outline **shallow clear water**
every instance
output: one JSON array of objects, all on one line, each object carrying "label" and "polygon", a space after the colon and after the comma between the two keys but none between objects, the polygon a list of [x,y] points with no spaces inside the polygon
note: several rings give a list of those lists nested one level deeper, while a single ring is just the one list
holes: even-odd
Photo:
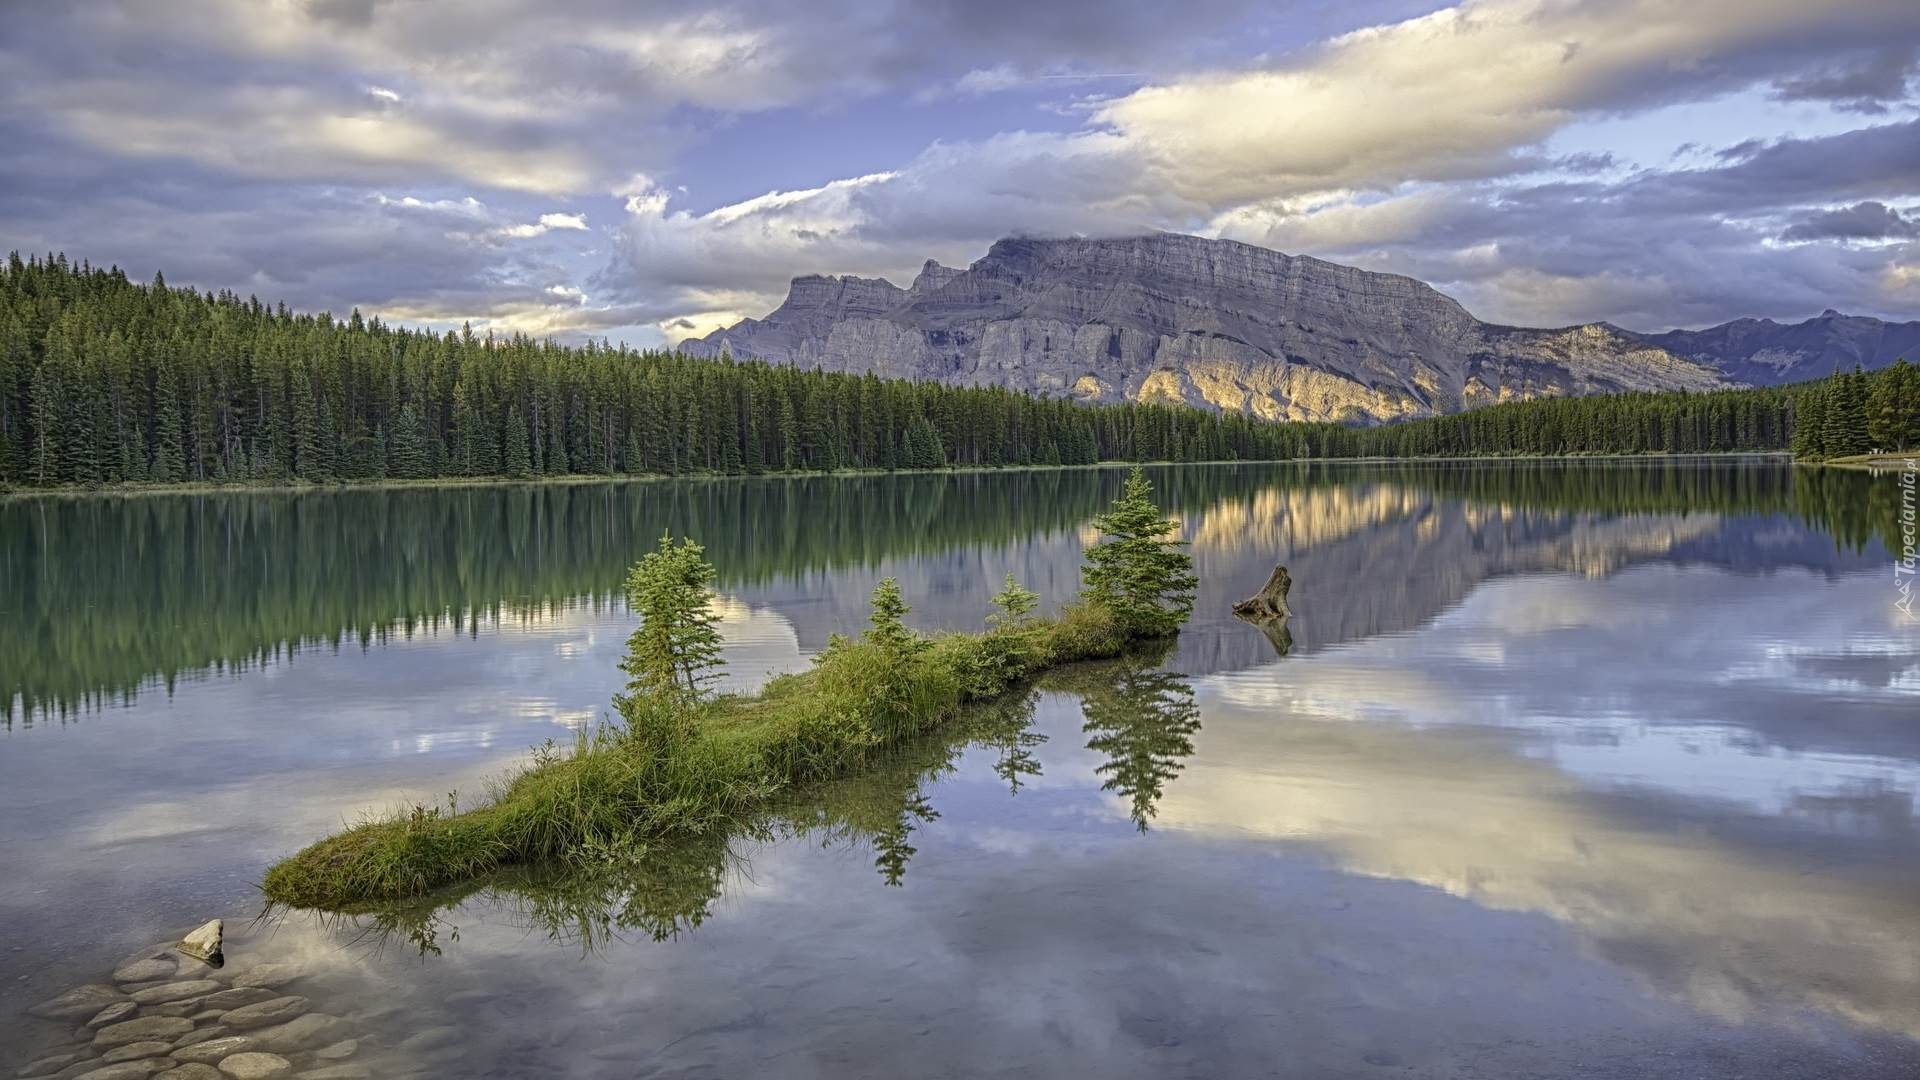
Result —
[{"label": "shallow clear water", "polygon": [[[1195,620],[1167,656],[1061,675],[972,728],[698,850],[587,882],[510,878],[384,918],[260,912],[256,883],[269,862],[366,811],[473,797],[536,743],[565,739],[606,712],[630,618],[607,592],[664,527],[698,536],[721,567],[730,680],[748,687],[861,625],[872,583],[898,576],[924,627],[972,627],[1008,570],[1056,604],[1074,592],[1085,521],[1118,487],[1116,471],[8,502],[0,505],[0,695],[12,699],[0,748],[0,978],[7,1012],[101,978],[129,952],[213,916],[227,918],[234,964],[289,959],[306,972],[297,991],[353,1026],[386,1075],[517,1076],[1279,1075],[1284,1076],[1905,1076],[1920,1070],[1920,627],[1898,612],[1884,530],[1892,479],[1798,473],[1775,462],[1190,468],[1154,470],[1164,502],[1184,515],[1203,583]],[[1225,614],[1281,561],[1292,571],[1294,619],[1266,634]],[[0,1066],[63,1037],[70,1026],[3,1017]]]}]

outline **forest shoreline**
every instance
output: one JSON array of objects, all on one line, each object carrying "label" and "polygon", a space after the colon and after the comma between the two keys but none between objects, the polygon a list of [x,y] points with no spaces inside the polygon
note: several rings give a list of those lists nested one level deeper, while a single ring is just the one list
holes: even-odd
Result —
[{"label": "forest shoreline", "polygon": [[[880,468],[738,472],[568,474],[516,478],[504,476],[454,476],[434,478],[393,478],[331,482],[201,481],[162,484],[127,482],[89,486],[0,486],[0,499],[87,498],[127,498],[168,495],[301,493],[485,487],[585,485],[611,483],[655,483],[680,480],[732,481],[753,479],[988,474],[1126,469],[1142,466],[1455,463],[1498,461],[1575,461],[1764,458],[1792,461],[1792,453],[1784,450],[1733,450],[1685,452],[1654,451],[1602,453],[1358,456],[1188,461],[1107,461],[1084,464],[963,465],[934,468]],[[1873,455],[1859,459],[1802,463],[1875,471],[1899,468],[1900,455]]]}]

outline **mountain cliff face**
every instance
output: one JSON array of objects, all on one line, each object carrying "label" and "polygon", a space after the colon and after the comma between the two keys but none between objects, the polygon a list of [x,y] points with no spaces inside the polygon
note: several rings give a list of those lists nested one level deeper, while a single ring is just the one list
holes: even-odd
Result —
[{"label": "mountain cliff face", "polygon": [[1920,364],[1920,322],[1889,323],[1876,318],[1844,315],[1830,309],[1818,317],[1795,324],[1782,324],[1769,319],[1740,319],[1700,331],[1676,330],[1661,334],[1639,335],[1645,342],[1718,369],[1734,380],[1755,385],[1774,385],[1824,377],[1838,370],[1850,370],[1857,363],[1870,370],[1884,367],[1903,357]]},{"label": "mountain cliff face", "polygon": [[1442,413],[1507,399],[1648,389],[1707,389],[1728,384],[1723,374],[1604,323],[1544,331],[1481,323],[1455,301],[1412,277],[1375,273],[1235,242],[1169,234],[1115,239],[1003,239],[964,271],[928,262],[907,290],[880,279],[797,277],[785,302],[765,319],[751,319],[679,346],[687,354],[752,357],[809,367],[1061,393],[1092,401],[1159,401],[1244,411],[1269,419],[1371,422]]}]

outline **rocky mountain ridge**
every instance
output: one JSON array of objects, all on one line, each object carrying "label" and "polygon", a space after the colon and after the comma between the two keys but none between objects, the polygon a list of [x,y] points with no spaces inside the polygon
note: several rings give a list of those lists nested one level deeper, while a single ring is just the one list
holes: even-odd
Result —
[{"label": "rocky mountain ridge", "polygon": [[1714,339],[1637,334],[1601,322],[1549,330],[1485,324],[1425,282],[1228,241],[1165,233],[1112,239],[1006,238],[964,270],[928,261],[907,289],[882,279],[812,275],[794,278],[786,301],[764,319],[750,319],[679,346],[692,355],[751,357],[833,370],[1009,387],[1094,401],[1159,401],[1244,411],[1269,419],[1375,422],[1450,412],[1503,400],[1649,389],[1703,390],[1748,381],[1717,367]]}]

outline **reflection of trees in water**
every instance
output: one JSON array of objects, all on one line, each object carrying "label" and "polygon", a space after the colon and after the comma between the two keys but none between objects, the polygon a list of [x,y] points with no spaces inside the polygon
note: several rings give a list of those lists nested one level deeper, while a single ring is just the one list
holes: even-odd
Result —
[{"label": "reflection of trees in water", "polygon": [[[212,670],[244,669],[304,648],[360,648],[423,629],[471,631],[477,622],[536,618],[580,603],[607,604],[638,548],[665,529],[700,538],[730,589],[1070,530],[1110,500],[1122,477],[1116,470],[1069,471],[266,493],[0,500],[0,589],[9,618],[0,621],[0,670],[0,721],[79,710]],[[1225,530],[1267,558],[1280,557],[1269,535],[1276,492],[1366,493],[1387,486],[1484,508],[1582,511],[1607,515],[1660,513],[1793,514],[1848,548],[1894,537],[1899,485],[1857,473],[1696,459],[1607,462],[1506,461],[1155,467],[1153,480],[1167,507],[1191,518],[1199,536]]]},{"label": "reflection of trees in water", "polygon": [[[975,747],[994,754],[993,770],[1015,794],[1042,770],[1035,751],[1048,737],[1032,729],[1038,695],[1029,689],[971,708],[938,732],[879,754],[861,776],[802,788],[760,815],[734,822],[729,828],[672,842],[592,849],[564,866],[520,867],[412,902],[372,907],[353,915],[375,940],[404,940],[422,954],[437,954],[460,935],[450,913],[473,901],[504,908],[519,924],[545,933],[550,941],[594,952],[630,935],[664,941],[701,926],[731,879],[751,873],[741,850],[744,845],[794,838],[808,838],[823,848],[864,846],[873,852],[875,869],[887,885],[901,885],[916,851],[914,833],[940,816],[926,792],[930,784],[952,774],[964,752]],[[1169,641],[1144,654],[1059,669],[1044,680],[1041,687],[1081,696],[1090,747],[1108,757],[1096,770],[1104,789],[1127,799],[1131,818],[1144,831],[1165,788],[1178,774],[1200,724],[1198,708],[1185,677],[1155,668],[1171,651]]]},{"label": "reflection of trees in water", "polygon": [[1103,779],[1102,790],[1116,793],[1127,801],[1129,815],[1139,831],[1145,832],[1167,785],[1183,770],[1184,760],[1194,752],[1193,735],[1200,730],[1200,711],[1190,683],[1182,674],[1156,669],[1157,657],[1137,656],[1106,664],[1088,666],[1088,670],[1071,670],[1043,684],[1081,695],[1087,746],[1108,759],[1095,770]]}]

